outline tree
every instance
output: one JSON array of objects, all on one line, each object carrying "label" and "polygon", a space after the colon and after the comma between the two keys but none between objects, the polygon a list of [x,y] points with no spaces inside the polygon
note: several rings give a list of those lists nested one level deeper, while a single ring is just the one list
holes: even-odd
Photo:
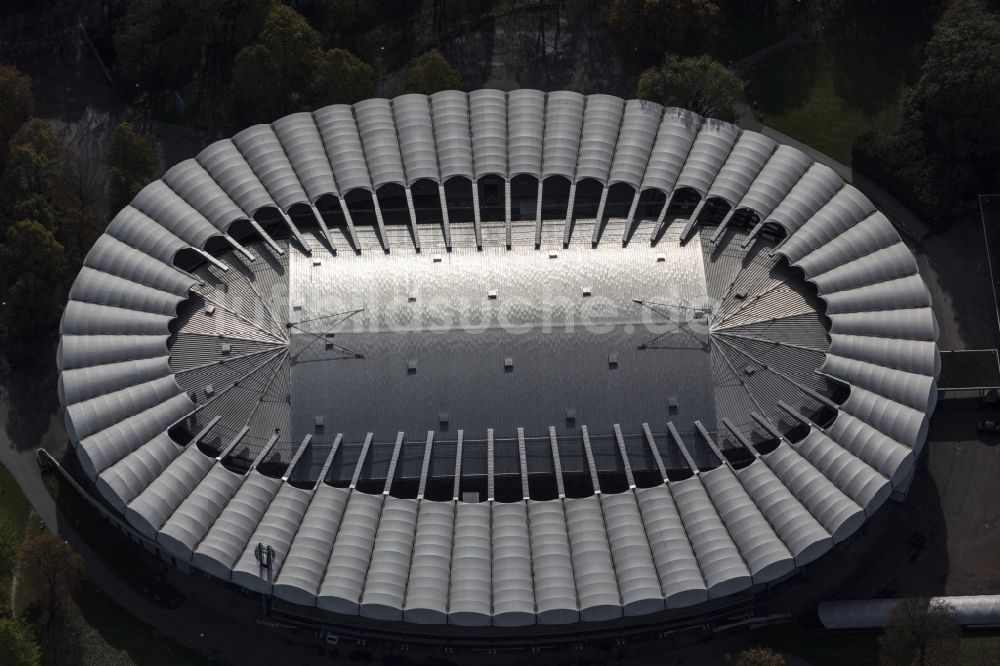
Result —
[{"label": "tree", "polygon": [[428,52],[416,58],[410,62],[403,77],[402,84],[404,92],[413,93],[431,94],[443,90],[462,88],[462,81],[459,74],[436,49]]},{"label": "tree", "polygon": [[621,37],[628,44],[636,50],[641,59],[653,58],[667,51],[674,51],[687,54],[701,51],[709,35],[713,20],[720,11],[714,0],[613,0],[607,15],[607,22]]},{"label": "tree", "polygon": [[961,633],[955,614],[954,608],[945,602],[925,599],[904,599],[899,602],[890,615],[879,643],[881,664],[885,666],[940,666],[959,663],[959,645]]},{"label": "tree", "polygon": [[374,90],[374,71],[371,67],[349,52],[342,49],[331,49],[320,53],[312,82],[312,104],[317,107],[336,103],[353,103],[371,96]]},{"label": "tree", "polygon": [[108,186],[110,211],[116,212],[128,204],[131,200],[156,172],[159,166],[159,160],[151,143],[147,137],[135,131],[128,122],[123,122],[116,127],[112,135],[105,157],[109,170]]},{"label": "tree", "polygon": [[65,154],[63,145],[56,131],[47,120],[32,118],[22,125],[10,140],[4,174],[5,185],[15,202],[21,199],[37,194],[47,198],[51,197],[53,183],[62,165]]},{"label": "tree", "polygon": [[904,98],[904,115],[927,139],[931,151],[956,160],[989,158],[995,163],[1000,152],[1000,118],[996,112],[1000,107],[1000,12],[990,10],[982,0],[959,0],[951,5],[938,24],[928,45],[920,79]]},{"label": "tree", "polygon": [[19,598],[23,594],[27,596],[19,601],[21,606],[37,614],[39,621],[44,624],[58,617],[63,613],[80,584],[84,561],[65,541],[48,532],[42,532],[22,542],[19,564],[17,593]]},{"label": "tree", "polygon": [[142,86],[146,91],[154,94],[168,90],[177,90],[187,83],[198,69],[205,37],[206,23],[195,13],[203,3],[184,0],[134,0],[128,4],[127,12],[116,28],[113,39],[118,62],[125,78]]},{"label": "tree", "polygon": [[785,660],[781,654],[768,648],[760,647],[753,647],[744,650],[738,655],[733,666],[784,666]]},{"label": "tree", "polygon": [[660,66],[648,69],[640,75],[636,96],[670,106],[675,106],[688,109],[705,116],[731,121],[735,118],[734,105],[744,87],[742,80],[730,69],[708,56],[688,58],[670,55],[666,57]]},{"label": "tree", "polygon": [[853,149],[854,166],[879,182],[906,203],[930,218],[946,222],[961,198],[972,199],[978,192],[993,191],[1000,186],[1000,115],[994,112],[1000,105],[1000,6],[980,0],[954,0],[935,26],[918,82],[903,94],[899,125],[859,137]]},{"label": "tree", "polygon": [[[31,220],[22,220],[8,227],[3,243],[0,247],[0,292],[2,304],[0,319],[9,336],[5,348],[5,352],[16,354],[37,343],[51,338],[56,332],[63,305],[66,268],[64,249],[51,232],[39,223]],[[22,549],[22,562],[25,555]]]},{"label": "tree", "polygon": [[282,4],[275,4],[265,20],[259,41],[268,51],[273,59],[278,72],[277,87],[278,100],[282,113],[299,108],[306,98],[320,52],[321,38],[318,32],[310,26],[304,17],[289,6]]},{"label": "tree", "polygon": [[34,111],[34,99],[31,86],[31,79],[12,66],[0,66],[0,167],[2,167],[8,142],[20,126]]},{"label": "tree", "polygon": [[0,664],[7,666],[38,666],[41,662],[41,652],[29,627],[24,623],[12,618],[0,618]]},{"label": "tree", "polygon": [[314,7],[317,24],[325,35],[336,35],[349,34],[353,28],[370,20],[377,14],[373,0],[316,0]]},{"label": "tree", "polygon": [[235,115],[242,120],[248,122],[258,122],[270,120],[278,116],[284,105],[280,99],[281,92],[279,82],[281,75],[276,61],[268,48],[260,44],[244,47],[237,55],[234,64],[231,85]]}]

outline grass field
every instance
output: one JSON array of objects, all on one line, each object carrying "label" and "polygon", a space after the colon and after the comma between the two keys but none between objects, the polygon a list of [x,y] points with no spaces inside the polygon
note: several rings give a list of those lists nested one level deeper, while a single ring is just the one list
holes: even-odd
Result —
[{"label": "grass field", "polygon": [[[766,646],[806,660],[815,666],[840,666],[844,664],[859,666],[879,663],[878,634],[873,632],[826,634],[819,632],[806,632],[790,624],[763,628],[754,632],[754,645]],[[1000,636],[967,633],[962,636],[960,647],[961,658],[956,662],[966,666],[993,666],[1000,663]]]},{"label": "grass field", "polygon": [[6,468],[0,466],[0,613],[7,612],[9,605],[12,578],[17,559],[18,546],[23,541],[30,512],[30,507],[12,475]]},{"label": "grass field", "polygon": [[755,113],[760,121],[827,154],[845,164],[851,164],[851,148],[857,136],[890,124],[898,118],[901,95],[905,86],[913,82],[918,73],[919,53],[915,47],[878,44],[833,43],[805,46],[788,51],[758,66],[751,72],[747,95],[756,104]]}]

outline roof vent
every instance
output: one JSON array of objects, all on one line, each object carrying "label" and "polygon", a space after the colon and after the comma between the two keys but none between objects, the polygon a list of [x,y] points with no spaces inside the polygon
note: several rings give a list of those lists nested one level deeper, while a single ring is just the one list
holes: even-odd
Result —
[{"label": "roof vent", "polygon": [[512,357],[506,357],[504,361],[504,367],[506,372],[511,372],[513,369],[513,361]]},{"label": "roof vent", "polygon": [[209,304],[205,307],[204,311],[207,316],[210,316],[214,314],[215,310],[215,305],[211,304]]},{"label": "roof vent", "polygon": [[416,374],[417,370],[417,362],[414,358],[407,361],[407,370],[408,374]]},{"label": "roof vent", "polygon": [[608,362],[609,366],[613,369],[618,367],[618,355],[615,353],[613,353],[608,355]]},{"label": "roof vent", "polygon": [[231,343],[227,342],[223,342],[221,345],[221,353],[224,355],[229,355],[231,351]]}]

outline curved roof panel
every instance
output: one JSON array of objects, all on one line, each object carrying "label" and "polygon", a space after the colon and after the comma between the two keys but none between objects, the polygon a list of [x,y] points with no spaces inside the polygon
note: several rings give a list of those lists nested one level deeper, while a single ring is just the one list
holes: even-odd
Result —
[{"label": "curved roof panel", "polygon": [[707,196],[721,199],[732,207],[736,205],[749,188],[754,179],[767,163],[777,147],[777,142],[757,132],[744,131],[740,135],[708,190]]},{"label": "curved roof panel", "polygon": [[593,178],[603,185],[607,183],[612,165],[623,117],[625,102],[620,98],[607,95],[589,95],[586,101],[575,180],[579,181],[586,178]]},{"label": "curved roof panel", "polygon": [[286,212],[295,204],[311,203],[282,145],[271,126],[267,125],[255,125],[233,136],[232,141],[244,157],[273,200]]},{"label": "curved roof panel", "polygon": [[776,148],[735,207],[739,209],[747,209],[753,211],[761,220],[766,219],[803,176],[813,163],[809,157],[797,149],[789,146],[780,145]]},{"label": "curved roof panel", "polygon": [[336,196],[340,194],[328,156],[315,121],[312,114],[303,112],[289,115],[274,122],[271,126],[310,202],[314,204],[322,197],[329,194]]},{"label": "curved roof panel", "polygon": [[702,117],[688,110],[671,107],[664,111],[641,183],[640,189],[656,189],[667,195],[673,192],[678,177],[686,161],[703,123]]},{"label": "curved roof panel", "polygon": [[638,190],[643,179],[664,113],[663,107],[656,103],[637,100],[630,100],[625,103],[623,116],[608,180],[608,184],[625,183]]},{"label": "curved roof panel", "polygon": [[434,129],[429,99],[425,95],[410,94],[397,97],[392,100],[392,111],[394,116],[399,149],[402,157],[407,185],[411,185],[419,179],[430,179],[440,183],[441,176],[438,166]]},{"label": "curved roof panel", "polygon": [[[514,91],[509,100],[506,94],[498,90],[477,90],[469,94],[469,121],[471,130],[474,167],[473,174],[476,179],[489,174],[504,177],[508,176],[508,152],[510,156],[510,176],[525,172],[535,174],[540,173],[540,141],[544,111],[544,94],[539,91]],[[508,122],[512,130],[508,136]]]},{"label": "curved roof panel", "polygon": [[690,188],[703,197],[707,194],[709,189],[732,151],[742,131],[735,125],[714,119],[707,119],[702,123],[674,185],[674,189],[683,188]]},{"label": "curved roof panel", "polygon": [[318,128],[341,195],[358,188],[372,190],[373,185],[359,131],[352,109],[346,105],[331,105],[313,112],[313,117]]},{"label": "curved roof panel", "polygon": [[578,93],[565,91],[560,91],[547,94],[545,102],[544,136],[542,146],[542,165],[541,174],[544,179],[556,175],[565,177],[572,182],[575,178],[586,102],[586,98]]},{"label": "curved roof panel", "polygon": [[163,182],[221,231],[226,233],[230,225],[237,220],[244,219],[248,216],[228,195],[196,159],[188,159],[168,169],[163,178]]},{"label": "curved roof panel", "polygon": [[402,160],[400,141],[396,131],[392,108],[389,101],[385,99],[370,99],[353,105],[358,130],[372,182],[375,190],[389,183],[403,185],[407,182]]},{"label": "curved roof panel", "polygon": [[[466,93],[451,90],[439,92],[430,96],[433,131],[440,171],[440,179],[444,181],[456,176],[470,178],[474,171],[472,143],[471,116],[469,97]],[[506,148],[506,141],[504,137],[497,144]]]},{"label": "curved roof panel", "polygon": [[259,210],[266,207],[276,208],[277,206],[260,180],[232,140],[224,139],[207,146],[194,158],[204,168],[226,193],[250,218]]}]

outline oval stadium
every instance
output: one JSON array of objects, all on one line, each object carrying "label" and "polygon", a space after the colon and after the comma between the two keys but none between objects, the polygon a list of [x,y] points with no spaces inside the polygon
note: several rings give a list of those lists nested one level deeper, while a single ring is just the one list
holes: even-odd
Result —
[{"label": "oval stadium", "polygon": [[883,503],[906,495],[937,398],[938,328],[913,256],[890,222],[863,194],[799,150],[727,123],[649,102],[567,92],[477,90],[370,100],[287,116],[211,144],[140,191],[94,244],[72,288],[61,324],[59,393],[76,456],[95,493],[141,540],[175,565],[232,584],[302,618],[417,633],[465,626],[492,637],[678,621],[766,592],[849,540]]}]

